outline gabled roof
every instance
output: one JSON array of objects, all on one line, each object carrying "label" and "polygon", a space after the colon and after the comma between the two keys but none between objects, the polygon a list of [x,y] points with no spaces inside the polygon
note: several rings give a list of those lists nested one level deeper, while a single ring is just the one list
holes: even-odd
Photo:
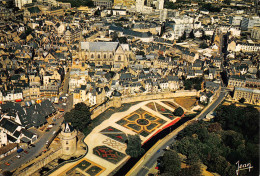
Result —
[{"label": "gabled roof", "polygon": [[35,134],[30,131],[26,129],[21,129],[21,133],[25,135],[27,138],[31,139]]},{"label": "gabled roof", "polygon": [[5,129],[11,133],[14,133],[17,128],[19,125],[19,124],[8,119],[4,118],[3,118],[0,123],[0,126]]},{"label": "gabled roof", "polygon": [[81,42],[81,49],[91,51],[110,51],[110,52],[114,51],[118,48],[119,44],[118,42]]}]

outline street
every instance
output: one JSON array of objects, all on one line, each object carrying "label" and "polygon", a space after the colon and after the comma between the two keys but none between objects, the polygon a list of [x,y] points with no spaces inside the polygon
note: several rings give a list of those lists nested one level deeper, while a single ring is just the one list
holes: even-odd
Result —
[{"label": "street", "polygon": [[[175,138],[180,131],[186,127],[189,122],[186,122],[167,136],[157,145],[150,151],[150,150],[145,154],[142,162],[139,161],[139,165],[135,168],[131,170],[134,170],[130,173],[129,171],[127,175],[136,176],[145,176],[154,165],[157,161],[158,157],[163,155],[164,151],[165,148],[174,142]],[[194,120],[199,119],[197,120],[201,120],[206,117],[207,114],[215,109],[223,100],[227,93],[225,87],[222,87],[218,98],[206,109],[196,117],[195,116]]]},{"label": "street", "polygon": [[[48,132],[44,132],[44,133],[37,141],[34,145],[36,147],[24,148],[23,149],[29,152],[28,153],[27,155],[24,151],[18,154],[17,152],[14,152],[10,155],[0,160],[0,169],[10,171],[12,171],[18,168],[23,164],[33,159],[39,155],[46,147],[46,142],[49,141],[50,141],[54,134],[53,133],[55,130],[57,133],[58,129],[59,131],[60,125],[63,121],[63,113],[58,113],[56,116],[56,125],[53,126]],[[8,166],[4,163],[8,162],[10,165]],[[19,158],[15,157],[18,155],[22,156]]]}]

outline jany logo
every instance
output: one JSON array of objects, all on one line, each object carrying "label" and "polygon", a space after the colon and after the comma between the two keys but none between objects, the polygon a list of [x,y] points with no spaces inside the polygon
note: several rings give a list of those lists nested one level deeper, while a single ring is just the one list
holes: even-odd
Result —
[{"label": "jany logo", "polygon": [[252,164],[250,163],[244,164],[240,164],[240,161],[237,161],[236,164],[237,166],[236,175],[238,175],[240,170],[247,170],[248,169],[250,173],[250,170],[254,167],[250,165]]}]

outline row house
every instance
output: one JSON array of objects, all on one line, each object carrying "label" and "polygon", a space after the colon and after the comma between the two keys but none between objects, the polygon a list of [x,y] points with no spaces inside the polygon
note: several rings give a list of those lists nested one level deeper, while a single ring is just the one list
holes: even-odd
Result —
[{"label": "row house", "polygon": [[23,100],[23,93],[21,89],[13,89],[15,90],[8,91],[4,91],[0,92],[0,101],[19,101]]},{"label": "row house", "polygon": [[256,105],[260,105],[260,90],[255,89],[251,89],[247,88],[236,87],[234,92],[234,96],[233,98],[238,101],[239,100],[242,98],[244,98],[246,103],[254,104]]},{"label": "row house", "polygon": [[242,76],[241,77],[236,75],[234,75],[230,77],[228,83],[228,87],[232,88],[237,87],[245,87],[246,83],[246,78]]}]

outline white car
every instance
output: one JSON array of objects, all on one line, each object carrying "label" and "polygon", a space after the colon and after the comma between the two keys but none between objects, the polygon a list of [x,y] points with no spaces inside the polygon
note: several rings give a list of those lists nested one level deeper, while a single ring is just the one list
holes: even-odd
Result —
[{"label": "white car", "polygon": [[56,132],[55,130],[53,133],[53,136]]},{"label": "white car", "polygon": [[20,155],[16,155],[16,159],[17,157],[18,159],[22,157]]},{"label": "white car", "polygon": [[64,106],[66,106],[66,103],[61,104]]}]

